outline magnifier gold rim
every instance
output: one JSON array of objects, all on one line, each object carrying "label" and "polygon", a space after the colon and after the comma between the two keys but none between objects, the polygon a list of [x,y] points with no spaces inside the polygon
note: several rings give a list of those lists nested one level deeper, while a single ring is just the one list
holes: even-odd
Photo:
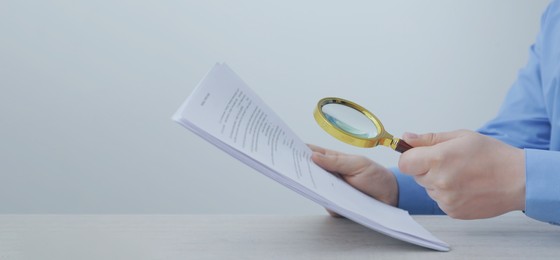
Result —
[{"label": "magnifier gold rim", "polygon": [[[314,117],[317,123],[328,133],[339,140],[348,144],[360,147],[364,147],[367,148],[376,146],[381,144],[389,147],[393,139],[393,136],[386,132],[379,119],[365,108],[351,101],[340,98],[332,97],[328,97],[320,100],[317,105],[314,111]],[[374,137],[366,138],[359,137],[348,133],[333,125],[325,116],[322,111],[322,107],[328,104],[340,104],[354,109],[363,114],[370,119],[375,126],[378,134]]]}]

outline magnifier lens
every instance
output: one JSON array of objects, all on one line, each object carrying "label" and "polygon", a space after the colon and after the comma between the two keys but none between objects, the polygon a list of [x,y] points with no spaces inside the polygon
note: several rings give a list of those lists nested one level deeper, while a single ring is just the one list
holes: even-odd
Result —
[{"label": "magnifier lens", "polygon": [[359,138],[375,138],[378,134],[376,125],[365,115],[359,111],[353,108],[343,105],[335,103],[326,104],[321,107],[322,112],[330,123],[338,128],[343,131],[349,134]]}]

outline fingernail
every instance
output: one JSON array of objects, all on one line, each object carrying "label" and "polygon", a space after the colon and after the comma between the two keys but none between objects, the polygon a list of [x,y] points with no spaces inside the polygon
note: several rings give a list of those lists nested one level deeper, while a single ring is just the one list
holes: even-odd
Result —
[{"label": "fingernail", "polygon": [[417,134],[408,132],[406,132],[403,134],[403,138],[408,139],[415,139],[419,137]]},{"label": "fingernail", "polygon": [[316,157],[321,158],[326,157],[324,155],[318,152],[314,152],[313,151],[312,156],[318,158]]}]

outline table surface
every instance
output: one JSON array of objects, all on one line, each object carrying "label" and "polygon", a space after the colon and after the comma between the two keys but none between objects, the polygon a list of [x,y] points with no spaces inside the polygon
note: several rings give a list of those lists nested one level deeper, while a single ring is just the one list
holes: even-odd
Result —
[{"label": "table surface", "polygon": [[416,220],[439,238],[450,244],[452,248],[450,252],[437,252],[388,237],[346,219],[338,219],[323,215],[299,216],[264,215],[0,215],[0,260],[23,259],[269,259],[370,259],[388,258],[392,259],[449,258],[558,258],[560,254],[560,227],[532,220],[520,213],[511,213],[496,218],[481,220],[455,220],[445,216],[414,216]]}]

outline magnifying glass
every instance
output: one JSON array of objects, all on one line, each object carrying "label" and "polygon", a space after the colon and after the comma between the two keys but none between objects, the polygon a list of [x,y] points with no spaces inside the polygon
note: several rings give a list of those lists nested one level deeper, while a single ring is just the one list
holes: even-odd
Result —
[{"label": "magnifying glass", "polygon": [[403,140],[394,137],[386,131],[378,118],[363,107],[353,102],[341,98],[331,97],[320,99],[314,111],[314,117],[317,123],[329,134],[341,141],[354,146],[367,148],[379,145],[387,146],[402,153],[413,147]]}]

